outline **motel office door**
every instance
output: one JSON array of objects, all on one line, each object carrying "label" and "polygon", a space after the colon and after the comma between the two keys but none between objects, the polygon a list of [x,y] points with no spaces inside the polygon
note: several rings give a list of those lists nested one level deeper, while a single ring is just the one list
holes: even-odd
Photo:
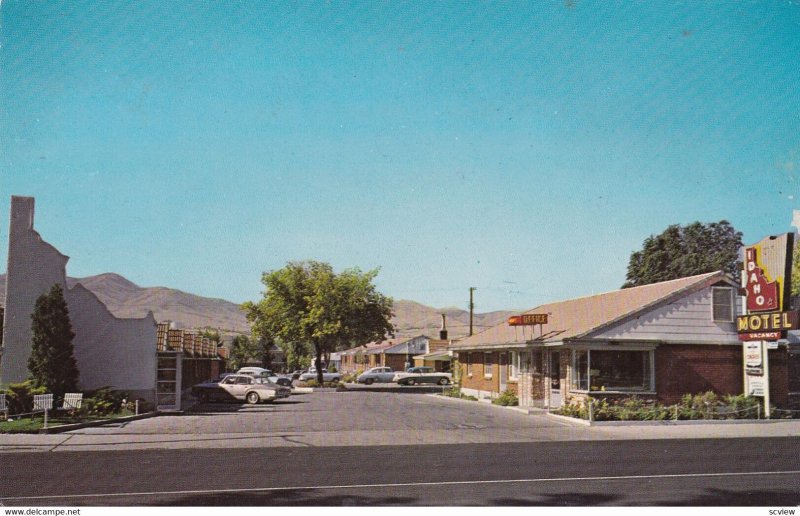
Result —
[{"label": "motel office door", "polygon": [[550,358],[549,362],[550,390],[550,399],[549,408],[559,408],[562,404],[562,392],[561,383],[560,360],[560,352],[556,351],[551,351],[549,354]]}]

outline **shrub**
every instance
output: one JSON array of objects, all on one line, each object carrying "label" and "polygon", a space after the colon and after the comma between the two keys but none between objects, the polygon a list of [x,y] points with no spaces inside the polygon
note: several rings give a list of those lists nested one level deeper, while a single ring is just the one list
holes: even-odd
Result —
[{"label": "shrub", "polygon": [[727,419],[751,419],[757,416],[759,412],[758,408],[761,406],[760,400],[754,397],[741,394],[739,395],[728,395],[723,398],[728,414],[723,415]]},{"label": "shrub", "polygon": [[555,414],[582,419],[588,419],[588,410],[585,402],[583,401],[573,400],[554,411]]},{"label": "shrub", "polygon": [[355,383],[357,380],[358,374],[356,373],[348,373],[350,374],[345,374],[342,378],[342,382],[349,383]]},{"label": "shrub", "polygon": [[493,404],[504,406],[519,406],[519,401],[517,395],[512,391],[507,389],[496,398],[492,400]]},{"label": "shrub", "polygon": [[119,391],[112,391],[108,386],[94,391],[90,391],[85,394],[82,403],[81,408],[78,412],[79,415],[88,416],[104,416],[124,410],[132,410],[133,403],[127,401],[128,397],[127,393]]},{"label": "shrub", "polygon": [[451,388],[443,389],[442,394],[443,395],[449,397],[460,398],[462,397],[459,386],[452,386]]},{"label": "shrub", "polygon": [[339,382],[323,382],[322,384],[318,383],[316,379],[312,379],[304,382],[301,382],[301,386],[313,388],[338,388]]},{"label": "shrub", "polygon": [[23,382],[9,384],[6,391],[6,400],[9,411],[9,415],[22,414],[30,413],[33,409],[33,396],[47,393],[46,387],[35,387],[32,380],[29,379]]}]

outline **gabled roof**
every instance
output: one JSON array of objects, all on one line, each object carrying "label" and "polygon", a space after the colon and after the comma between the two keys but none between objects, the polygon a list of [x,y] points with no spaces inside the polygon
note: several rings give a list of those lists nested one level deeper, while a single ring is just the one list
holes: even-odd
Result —
[{"label": "gabled roof", "polygon": [[539,343],[554,343],[583,337],[617,323],[637,313],[645,311],[674,298],[683,296],[716,283],[725,282],[735,286],[731,278],[722,271],[718,271],[689,277],[542,305],[523,313],[548,313],[548,323],[542,327],[543,333],[540,337],[538,326],[534,335],[531,327],[509,326],[507,321],[451,345],[450,350],[490,348],[505,345],[523,345],[532,341]]},{"label": "gabled roof", "polygon": [[354,355],[360,353],[366,353],[371,351],[375,349],[387,347],[393,345],[394,341],[392,340],[386,340],[379,342],[369,342],[369,343],[345,350],[340,351],[338,352],[340,356],[345,356]]}]

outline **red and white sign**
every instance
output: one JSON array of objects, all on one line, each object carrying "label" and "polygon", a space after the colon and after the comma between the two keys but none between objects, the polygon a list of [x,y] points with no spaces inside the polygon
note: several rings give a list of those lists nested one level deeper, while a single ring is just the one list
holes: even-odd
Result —
[{"label": "red and white sign", "polygon": [[789,278],[787,274],[791,261],[791,249],[793,242],[792,235],[787,233],[779,236],[768,237],[753,245],[745,248],[744,253],[744,263],[743,286],[746,290],[747,312],[778,311],[783,310]]}]

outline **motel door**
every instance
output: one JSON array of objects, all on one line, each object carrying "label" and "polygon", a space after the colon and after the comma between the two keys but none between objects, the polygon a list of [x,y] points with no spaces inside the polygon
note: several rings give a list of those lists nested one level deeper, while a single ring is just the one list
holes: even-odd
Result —
[{"label": "motel door", "polygon": [[561,376],[560,371],[560,352],[556,351],[552,351],[550,354],[550,362],[549,366],[550,376],[550,408],[557,408],[561,406],[562,402]]}]

